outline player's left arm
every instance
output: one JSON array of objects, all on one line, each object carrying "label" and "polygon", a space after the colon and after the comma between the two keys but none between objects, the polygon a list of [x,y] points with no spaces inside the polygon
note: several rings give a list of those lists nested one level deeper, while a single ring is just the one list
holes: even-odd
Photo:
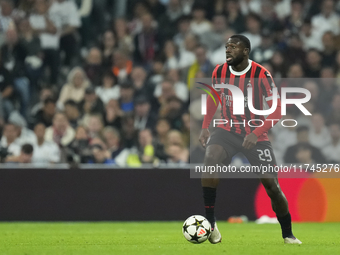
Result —
[{"label": "player's left arm", "polygon": [[[269,115],[268,115],[267,119],[272,121],[265,121],[263,125],[256,128],[253,132],[246,136],[243,143],[243,147],[247,149],[251,149],[252,148],[256,145],[258,138],[259,137],[265,133],[267,133],[269,129],[270,129],[282,118],[281,111],[281,101],[278,93],[276,98],[277,102],[277,107],[275,111]],[[271,74],[267,71],[266,71],[260,76],[261,82],[261,84],[262,92],[269,107],[270,109],[272,106],[274,98],[273,91],[273,90],[276,86],[272,78]]]}]

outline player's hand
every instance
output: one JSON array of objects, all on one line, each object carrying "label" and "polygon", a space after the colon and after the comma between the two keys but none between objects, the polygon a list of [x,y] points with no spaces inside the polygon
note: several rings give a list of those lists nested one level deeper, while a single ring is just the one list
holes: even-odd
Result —
[{"label": "player's hand", "polygon": [[206,147],[206,143],[207,143],[209,136],[210,138],[210,133],[208,129],[202,129],[201,133],[199,137],[199,140],[201,144],[204,148]]},{"label": "player's hand", "polygon": [[256,145],[258,138],[254,133],[251,133],[245,137],[244,140],[243,144],[241,145],[246,149],[251,149]]}]

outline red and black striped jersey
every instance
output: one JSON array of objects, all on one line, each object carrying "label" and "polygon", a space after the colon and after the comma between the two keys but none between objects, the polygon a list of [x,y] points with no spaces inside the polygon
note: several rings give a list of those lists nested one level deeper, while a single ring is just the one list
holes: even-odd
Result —
[{"label": "red and black striped jersey", "polygon": [[[216,66],[212,75],[213,84],[222,84],[222,83],[236,86],[243,92],[244,98],[244,104],[245,108],[244,115],[233,115],[233,96],[231,90],[221,88],[219,92],[222,101],[221,110],[221,119],[227,120],[227,122],[217,126],[229,131],[244,136],[248,135],[258,127],[262,125],[265,119],[263,115],[254,115],[248,108],[248,93],[247,88],[251,86],[252,88],[252,100],[254,108],[258,110],[263,110],[265,103],[273,99],[272,88],[276,86],[271,75],[263,66],[253,61],[249,60],[249,64],[247,68],[241,72],[236,72],[226,63]],[[263,141],[268,140],[267,132],[258,135],[258,141]]]}]

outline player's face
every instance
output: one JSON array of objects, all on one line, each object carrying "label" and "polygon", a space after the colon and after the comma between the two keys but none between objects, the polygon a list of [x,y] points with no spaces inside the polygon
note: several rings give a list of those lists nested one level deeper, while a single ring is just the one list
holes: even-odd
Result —
[{"label": "player's face", "polygon": [[226,45],[226,62],[229,64],[227,65],[236,66],[242,62],[246,56],[247,52],[247,51],[240,41],[239,40],[230,38],[227,42]]}]

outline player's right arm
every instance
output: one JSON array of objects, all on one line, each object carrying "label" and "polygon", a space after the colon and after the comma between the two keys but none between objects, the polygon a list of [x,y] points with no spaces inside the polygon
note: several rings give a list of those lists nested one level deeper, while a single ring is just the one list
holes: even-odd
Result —
[{"label": "player's right arm", "polygon": [[[207,111],[205,116],[204,116],[201,133],[199,137],[199,140],[203,147],[205,147],[209,137],[210,137],[209,126],[218,107],[219,101],[215,93],[210,93],[214,96],[215,101],[209,96],[207,98]],[[219,66],[220,65],[217,65],[213,72],[212,79],[212,83],[215,84],[217,83],[217,70]],[[218,102],[216,105],[214,102]],[[217,93],[220,94],[220,92]]]}]

